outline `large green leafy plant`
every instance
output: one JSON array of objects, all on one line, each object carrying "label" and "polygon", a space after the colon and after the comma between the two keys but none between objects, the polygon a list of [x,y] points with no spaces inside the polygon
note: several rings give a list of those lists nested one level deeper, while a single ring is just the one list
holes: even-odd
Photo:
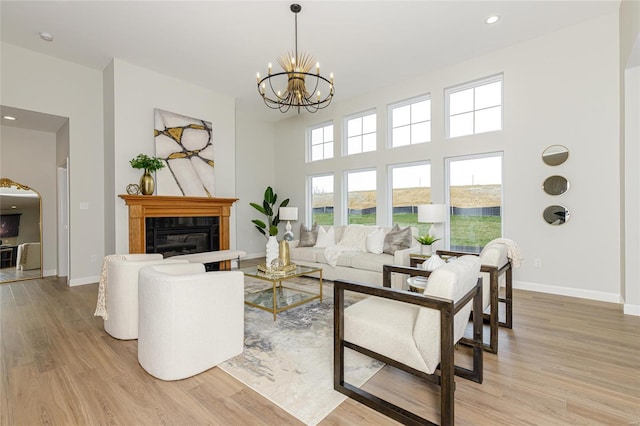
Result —
[{"label": "large green leafy plant", "polygon": [[[277,226],[280,221],[279,216],[279,208],[288,206],[289,199],[286,199],[280,203],[279,207],[275,211],[274,208],[277,201],[277,195],[270,186],[266,188],[264,195],[264,199],[261,205],[253,202],[249,204],[267,217],[267,223],[261,220],[257,219],[252,220],[257,230],[266,237],[272,236],[276,236],[278,232],[278,228]],[[274,211],[277,213],[274,216]]]}]

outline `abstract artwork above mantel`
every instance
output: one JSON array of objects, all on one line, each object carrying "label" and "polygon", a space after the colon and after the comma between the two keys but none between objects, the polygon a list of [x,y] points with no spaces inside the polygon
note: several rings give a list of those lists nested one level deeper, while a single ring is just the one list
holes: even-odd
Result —
[{"label": "abstract artwork above mantel", "polygon": [[155,108],[155,127],[154,131],[156,156],[164,160],[167,166],[157,171],[156,176],[157,195],[175,195],[209,197],[214,197],[214,155],[212,123],[204,120],[193,118]]}]

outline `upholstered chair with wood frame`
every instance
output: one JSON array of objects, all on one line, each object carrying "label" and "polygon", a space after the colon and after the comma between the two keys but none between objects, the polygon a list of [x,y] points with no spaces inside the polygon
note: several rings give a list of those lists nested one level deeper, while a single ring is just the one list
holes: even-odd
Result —
[{"label": "upholstered chair with wood frame", "polygon": [[[344,363],[345,348],[353,350],[424,379],[440,386],[440,425],[454,425],[454,374],[481,384],[483,378],[482,321],[480,316],[474,317],[472,347],[472,369],[455,365],[455,346],[461,339],[467,326],[472,304],[477,309],[481,309],[482,297],[482,284],[479,276],[480,262],[477,256],[464,256],[431,272],[418,268],[389,265],[383,267],[383,287],[338,280],[334,281],[334,389],[404,424],[436,424],[351,384],[346,381]],[[392,273],[397,273],[429,277],[423,294],[390,288]],[[345,291],[372,296],[345,308]]]},{"label": "upholstered chair with wood frame", "polygon": [[[474,254],[480,258],[481,264],[480,275],[483,279],[483,320],[489,324],[490,335],[489,342],[484,344],[485,350],[492,353],[498,353],[498,326],[512,328],[512,266],[507,256],[507,247],[499,244],[487,248],[480,255]],[[457,257],[471,254],[465,252],[439,250],[435,253],[443,257],[452,256]],[[500,321],[499,314],[499,303],[505,303],[505,321]],[[501,297],[499,293],[502,284],[505,288],[505,296]]]}]

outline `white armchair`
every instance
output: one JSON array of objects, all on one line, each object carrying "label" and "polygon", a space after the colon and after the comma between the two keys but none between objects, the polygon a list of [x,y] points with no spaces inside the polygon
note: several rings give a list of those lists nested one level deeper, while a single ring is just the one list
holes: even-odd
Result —
[{"label": "white armchair", "polygon": [[108,315],[104,322],[104,328],[107,333],[115,338],[123,340],[138,339],[138,282],[139,270],[146,266],[165,263],[187,263],[187,260],[163,259],[162,254],[128,254],[126,255],[109,256],[105,258],[106,278],[106,307]]},{"label": "white armchair", "polygon": [[[477,256],[464,256],[431,272],[422,269],[390,265],[385,265],[383,271],[383,282],[385,287],[390,287],[392,273],[429,276],[423,295],[394,289],[334,280],[335,313],[334,348],[334,389],[402,423],[409,424],[435,424],[346,382],[344,362],[345,347],[351,349],[434,383],[441,386],[440,398],[441,424],[454,425],[454,374],[479,383],[483,381],[482,316],[474,316],[472,345],[473,360],[472,369],[456,366],[454,360],[456,350],[454,346],[462,339],[472,307],[479,310],[482,302],[482,284],[479,278],[480,262]],[[344,309],[344,291],[373,295]]]},{"label": "white armchair", "polygon": [[[490,334],[489,343],[484,345],[485,350],[492,353],[498,353],[498,326],[512,328],[513,304],[512,263],[508,256],[508,249],[506,245],[497,243],[486,246],[478,257],[481,262],[480,276],[483,280],[483,294],[482,313],[483,319],[489,323]],[[469,255],[469,253],[453,251],[438,250],[436,254],[447,256],[458,256]],[[499,303],[505,303],[505,321],[500,321],[499,314]],[[500,287],[505,287],[505,297],[499,297]]]},{"label": "white armchair", "polygon": [[23,243],[18,246],[17,252],[16,269],[19,270],[30,270],[39,269],[41,266],[41,251],[40,253],[41,243]]},{"label": "white armchair", "polygon": [[239,271],[223,271],[205,272],[204,264],[190,263],[189,264],[157,265],[144,268],[140,271],[139,294],[139,314],[138,359],[141,366],[151,375],[162,380],[179,380],[201,373],[243,352],[244,342],[244,274]]}]

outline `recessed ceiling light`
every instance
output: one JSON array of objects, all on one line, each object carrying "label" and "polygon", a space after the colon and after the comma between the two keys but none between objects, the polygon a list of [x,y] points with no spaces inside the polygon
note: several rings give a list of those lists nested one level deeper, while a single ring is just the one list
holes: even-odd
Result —
[{"label": "recessed ceiling light", "polygon": [[39,35],[42,40],[46,41],[51,42],[54,40],[54,36],[50,33],[46,32],[40,32]]},{"label": "recessed ceiling light", "polygon": [[3,116],[4,119],[13,121],[17,119],[16,118],[12,116],[4,115],[6,116]]},{"label": "recessed ceiling light", "polygon": [[16,205],[12,205],[11,207],[12,209],[16,209],[18,207]]},{"label": "recessed ceiling light", "polygon": [[485,21],[485,23],[489,24],[493,24],[500,20],[500,17],[496,15],[495,15],[488,17]]}]

